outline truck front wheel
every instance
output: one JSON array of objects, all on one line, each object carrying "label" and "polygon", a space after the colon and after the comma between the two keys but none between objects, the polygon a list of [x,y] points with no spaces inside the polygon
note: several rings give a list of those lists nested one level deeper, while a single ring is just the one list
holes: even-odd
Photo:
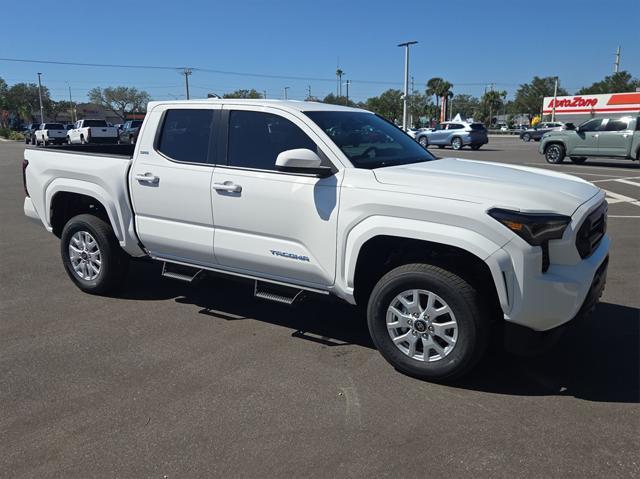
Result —
[{"label": "truck front wheel", "polygon": [[70,219],[64,227],[61,237],[61,254],[63,263],[68,275],[81,290],[93,294],[104,294],[113,290],[122,283],[128,269],[128,258],[126,254],[121,248],[110,225],[98,217],[87,214],[81,214]]},{"label": "truck front wheel", "polygon": [[544,153],[546,161],[551,164],[558,164],[562,163],[565,157],[565,149],[563,145],[556,143],[552,143],[545,148]]},{"label": "truck front wheel", "polygon": [[426,264],[409,264],[395,268],[382,277],[374,288],[369,299],[367,313],[368,327],[375,345],[384,358],[399,371],[418,378],[435,381],[451,380],[466,373],[474,366],[484,353],[488,339],[489,319],[476,290],[462,278],[442,268]]}]

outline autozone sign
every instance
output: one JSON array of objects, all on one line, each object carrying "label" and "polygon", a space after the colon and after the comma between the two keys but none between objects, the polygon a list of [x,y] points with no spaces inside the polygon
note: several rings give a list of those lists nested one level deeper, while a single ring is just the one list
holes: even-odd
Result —
[{"label": "autozone sign", "polygon": [[555,115],[583,113],[628,113],[636,112],[640,113],[640,92],[631,92],[629,93],[620,93],[589,95],[561,96],[554,99],[553,97],[545,97],[543,105],[543,113],[548,114],[553,113],[555,103]]}]

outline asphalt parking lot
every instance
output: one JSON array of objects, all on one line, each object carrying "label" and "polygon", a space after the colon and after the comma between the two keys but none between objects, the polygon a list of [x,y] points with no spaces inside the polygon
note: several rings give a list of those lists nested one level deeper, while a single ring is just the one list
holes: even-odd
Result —
[{"label": "asphalt parking lot", "polygon": [[291,308],[254,299],[244,284],[214,278],[191,286],[161,278],[156,264],[135,263],[120,297],[97,297],[83,294],[70,283],[60,263],[58,240],[22,216],[21,143],[0,142],[0,477],[111,477],[116,478],[243,477],[632,477],[640,476],[640,248],[640,168],[629,161],[590,161],[583,165],[546,165],[535,143],[524,143],[513,137],[495,137],[479,151],[432,150],[435,154],[542,167],[574,174],[595,182],[608,192],[612,250],[607,289],[601,303],[591,318],[569,329],[558,345],[543,357],[518,358],[493,350],[471,376],[454,385],[429,384],[396,373],[372,347],[363,318],[348,306],[316,300]]}]

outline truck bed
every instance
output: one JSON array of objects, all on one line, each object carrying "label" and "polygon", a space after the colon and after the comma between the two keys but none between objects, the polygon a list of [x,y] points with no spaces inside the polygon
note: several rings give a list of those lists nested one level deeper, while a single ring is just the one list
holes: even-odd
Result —
[{"label": "truck bed", "polygon": [[30,196],[26,201],[31,203],[48,230],[52,231],[50,212],[57,193],[84,195],[98,200],[108,215],[121,246],[133,256],[139,256],[143,253],[138,246],[138,241],[135,231],[133,213],[129,196],[128,175],[131,164],[134,145],[64,145],[44,148],[26,147],[24,157],[28,164],[25,171],[26,183]]},{"label": "truck bed", "polygon": [[[63,144],[64,145],[48,146],[45,151],[71,153],[76,153],[86,155],[106,156],[110,157],[128,159],[132,159],[135,145],[127,144],[72,144],[73,145]],[[26,149],[37,149],[42,151],[42,149],[34,146],[27,146]]]}]

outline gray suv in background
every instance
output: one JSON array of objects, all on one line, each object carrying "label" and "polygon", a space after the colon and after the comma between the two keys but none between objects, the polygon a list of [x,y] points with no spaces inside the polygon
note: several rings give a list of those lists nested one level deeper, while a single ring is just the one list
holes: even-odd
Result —
[{"label": "gray suv in background", "polygon": [[542,122],[532,128],[525,129],[520,133],[520,137],[523,141],[528,142],[532,140],[539,141],[545,133],[552,131],[558,131],[564,129],[564,123],[560,122]]},{"label": "gray suv in background", "polygon": [[421,131],[416,134],[415,139],[425,148],[432,144],[442,148],[450,145],[453,149],[458,150],[468,145],[474,150],[478,149],[489,141],[486,129],[482,123],[452,122],[445,122],[440,124],[432,131]]}]

